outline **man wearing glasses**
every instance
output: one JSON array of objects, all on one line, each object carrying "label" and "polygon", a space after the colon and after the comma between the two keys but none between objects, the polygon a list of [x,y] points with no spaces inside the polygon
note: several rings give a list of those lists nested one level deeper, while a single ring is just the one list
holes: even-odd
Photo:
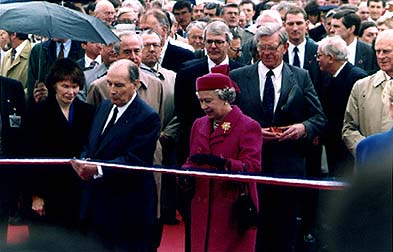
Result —
[{"label": "man wearing glasses", "polygon": [[[285,30],[281,28],[281,24],[271,23],[260,27],[255,36],[260,59],[258,63],[235,70],[231,72],[231,77],[238,85],[241,91],[237,98],[236,102],[244,113],[260,123],[263,134],[262,172],[267,175],[290,177],[302,177],[306,176],[305,151],[305,145],[310,143],[315,136],[320,135],[326,125],[326,119],[307,70],[289,65],[282,60],[288,48],[288,36]],[[300,199],[297,189],[291,188],[270,186],[261,184],[258,188],[260,196],[260,224],[258,228],[256,251],[294,251],[296,220],[296,207]]]}]

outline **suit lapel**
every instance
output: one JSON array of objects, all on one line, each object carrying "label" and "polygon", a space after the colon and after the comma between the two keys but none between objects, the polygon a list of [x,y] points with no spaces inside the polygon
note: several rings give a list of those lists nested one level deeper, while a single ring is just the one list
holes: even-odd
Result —
[{"label": "suit lapel", "polygon": [[[140,99],[138,95],[137,95],[135,99],[124,112],[103,139],[99,139],[99,145],[97,149],[97,153],[99,153],[101,149],[102,149],[109,143],[117,136],[122,133],[125,129],[129,128],[128,124],[129,124],[131,118],[135,118],[138,114],[139,107],[140,103]],[[106,116],[103,121],[99,137],[101,136],[101,132],[105,124],[107,118],[112,107],[110,105],[109,110],[106,114]]]},{"label": "suit lapel", "polygon": [[277,104],[276,111],[281,110],[281,107],[286,103],[283,103],[287,101],[290,94],[290,92],[295,83],[296,79],[294,78],[293,73],[287,64],[284,63],[282,73],[282,78],[281,90],[279,100]]}]

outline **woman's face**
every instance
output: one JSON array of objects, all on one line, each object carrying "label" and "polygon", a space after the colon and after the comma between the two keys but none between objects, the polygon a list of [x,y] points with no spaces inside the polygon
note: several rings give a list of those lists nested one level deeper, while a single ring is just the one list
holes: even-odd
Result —
[{"label": "woman's face", "polygon": [[225,101],[220,99],[217,94],[214,90],[209,90],[205,91],[201,91],[197,92],[198,99],[200,103],[201,109],[205,112],[209,119],[218,120],[218,121],[222,120],[225,115],[226,115],[227,109],[225,104],[226,102]]},{"label": "woman's face", "polygon": [[57,82],[56,81],[55,88],[56,96],[58,101],[64,104],[71,104],[79,91],[79,85],[69,80],[65,80]]}]

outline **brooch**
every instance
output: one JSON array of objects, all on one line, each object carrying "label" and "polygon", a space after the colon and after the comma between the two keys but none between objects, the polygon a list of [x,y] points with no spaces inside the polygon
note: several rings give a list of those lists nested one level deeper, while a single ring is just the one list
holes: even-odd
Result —
[{"label": "brooch", "polygon": [[221,127],[224,132],[225,133],[230,130],[231,126],[231,123],[229,122],[223,122],[221,126]]}]

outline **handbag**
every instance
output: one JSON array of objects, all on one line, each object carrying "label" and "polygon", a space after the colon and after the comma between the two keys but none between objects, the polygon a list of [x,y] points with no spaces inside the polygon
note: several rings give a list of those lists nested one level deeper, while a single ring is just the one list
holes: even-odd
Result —
[{"label": "handbag", "polygon": [[[236,200],[233,205],[233,215],[239,231],[241,233],[251,228],[256,228],[258,224],[259,215],[255,204],[250,194],[250,189],[248,183],[241,183],[241,188],[239,197]],[[246,164],[243,163],[243,171],[246,172]]]},{"label": "handbag", "polygon": [[238,228],[238,232],[242,233],[251,228],[256,228],[258,223],[258,212],[256,207],[249,193],[249,187],[248,183],[242,183],[241,188],[242,186],[241,192],[238,198],[233,205],[233,215]]}]

